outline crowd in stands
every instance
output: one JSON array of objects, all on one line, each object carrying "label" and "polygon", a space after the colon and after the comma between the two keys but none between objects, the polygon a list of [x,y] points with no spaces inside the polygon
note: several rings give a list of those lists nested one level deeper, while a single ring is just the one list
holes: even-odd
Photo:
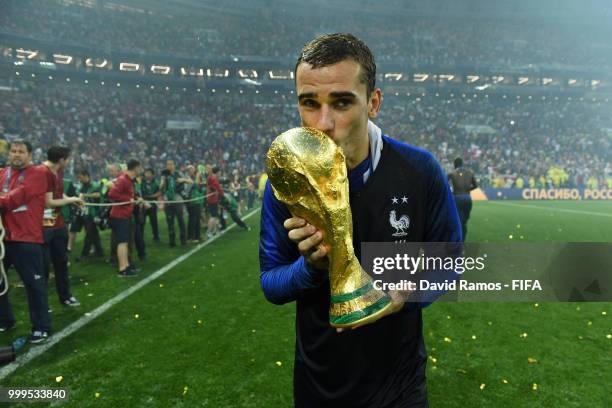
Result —
[{"label": "crowd in stands", "polygon": [[[161,169],[168,158],[183,163],[218,165],[227,174],[237,171],[242,176],[264,171],[266,150],[275,136],[299,124],[294,95],[220,93],[172,92],[62,84],[21,86],[21,91],[8,93],[0,101],[0,133],[28,137],[36,147],[33,160],[42,161],[46,147],[59,143],[73,147],[74,169],[86,168],[95,176],[103,175],[107,163],[126,162],[129,157],[138,157],[145,168]],[[431,151],[448,171],[455,157],[462,156],[484,186],[506,187],[515,186],[607,186],[612,178],[612,125],[608,114],[610,103],[549,98],[545,100],[486,98],[436,96],[430,94],[418,97],[387,96],[377,122],[386,134]],[[199,130],[167,130],[168,119],[202,122]]]},{"label": "crowd in stands", "polygon": [[359,12],[358,8],[342,11],[312,7],[307,10],[268,1],[236,9],[216,7],[186,8],[158,7],[152,10],[135,6],[122,8],[113,3],[87,1],[88,7],[69,1],[6,0],[1,3],[0,30],[40,39],[51,39],[60,44],[79,44],[106,52],[119,51],[187,57],[246,55],[293,58],[304,43],[321,33],[333,31],[351,32],[367,42],[379,61],[406,62],[414,65],[511,67],[535,65],[556,66],[612,67],[612,47],[607,40],[612,34],[609,26],[578,18],[560,23],[554,20],[508,19],[456,18],[413,15],[404,11],[395,13],[381,6],[379,10]]}]

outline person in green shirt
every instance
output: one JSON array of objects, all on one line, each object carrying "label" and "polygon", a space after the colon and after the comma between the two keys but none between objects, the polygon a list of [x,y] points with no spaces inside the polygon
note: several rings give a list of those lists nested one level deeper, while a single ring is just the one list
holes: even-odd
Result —
[{"label": "person in green shirt", "polygon": [[[165,201],[176,201],[184,199],[179,193],[181,191],[186,180],[183,175],[176,170],[174,161],[170,159],[166,161],[166,168],[162,173],[160,186],[160,190]],[[183,214],[184,208],[183,203],[166,203],[164,209],[166,216],[168,230],[169,242],[170,247],[176,246],[176,235],[174,226],[176,218],[179,228],[179,235],[182,246],[186,244],[186,232]]]},{"label": "person in green shirt", "polygon": [[184,198],[188,200],[195,199],[195,201],[191,201],[186,204],[188,216],[187,237],[188,242],[193,243],[201,242],[201,227],[200,223],[202,206],[204,194],[203,191],[202,174],[196,170],[195,166],[189,165],[186,169],[186,180],[184,191]]},{"label": "person in green shirt", "polygon": [[[99,207],[91,206],[87,206],[79,213],[70,227],[70,234],[73,241],[79,231],[85,228],[85,237],[83,246],[80,257],[77,258],[78,261],[88,257],[93,246],[94,256],[99,257],[103,257],[103,250],[96,221],[99,211]],[[78,172],[79,185],[76,191],[79,197],[87,203],[100,203],[101,193],[101,187],[100,183],[93,181],[88,171],[84,169]]]},{"label": "person in green shirt", "polygon": [[[144,178],[141,186],[143,199],[147,201],[156,201],[160,199],[161,195],[159,182],[155,177],[155,171],[151,168],[147,168],[144,173]],[[159,237],[158,220],[157,215],[158,207],[156,203],[152,203],[150,208],[145,211],[145,223],[148,217],[152,230],[154,242],[159,242],[160,238]]]},{"label": "person in green shirt", "polygon": [[[223,209],[229,212],[232,219],[239,227],[246,231],[250,231],[252,229],[245,224],[238,214],[238,203],[234,197],[230,194],[225,194],[220,200],[220,204]],[[223,180],[221,183],[224,188],[229,184],[227,180]]]}]

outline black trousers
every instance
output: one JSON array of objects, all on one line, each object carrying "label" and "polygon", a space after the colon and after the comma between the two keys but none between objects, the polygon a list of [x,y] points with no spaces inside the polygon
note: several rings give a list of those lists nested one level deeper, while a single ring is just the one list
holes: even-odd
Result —
[{"label": "black trousers", "polygon": [[100,237],[97,225],[96,225],[93,217],[89,215],[85,215],[80,217],[81,221],[74,221],[77,222],[82,222],[85,229],[85,236],[83,248],[81,254],[84,257],[88,256],[93,245],[95,256],[99,257],[103,256],[103,249],[101,244]]},{"label": "black trousers", "polygon": [[165,211],[168,230],[169,244],[174,246],[176,243],[175,218],[178,224],[180,240],[182,244],[186,243],[186,233],[184,220],[183,215],[183,204],[179,203],[175,203],[171,204],[166,204],[164,211]]},{"label": "black trousers", "polygon": [[187,239],[194,240],[200,240],[201,236],[200,220],[201,216],[201,203],[191,203],[187,204],[188,220]]},{"label": "black trousers", "polygon": [[139,258],[140,260],[144,260],[146,256],[146,247],[144,238],[144,234],[146,222],[145,216],[146,218],[145,210],[140,208],[135,208],[134,211],[132,222],[133,242]]},{"label": "black trousers", "polygon": [[470,215],[472,208],[472,200],[470,196],[466,194],[460,195],[454,195],[455,200],[459,216],[462,229],[462,233],[463,241],[467,240],[466,239],[467,233],[467,225]]},{"label": "black trousers", "polygon": [[237,225],[246,230],[248,227],[240,217],[237,212],[237,210],[232,210],[228,212],[230,212],[230,215],[232,219]]},{"label": "black trousers", "polygon": [[[51,319],[48,306],[47,283],[44,270],[44,249],[43,245],[39,244],[16,242],[4,242],[5,248],[4,266],[6,271],[12,265],[14,265],[24,284],[27,293],[30,319],[32,324],[32,331],[49,331],[51,327]],[[0,296],[0,325],[7,327],[11,326],[16,322],[12,310],[7,294]],[[5,288],[5,282],[0,283],[0,292]]]},{"label": "black trousers", "polygon": [[154,241],[159,241],[159,234],[158,223],[157,212],[158,208],[156,204],[152,204],[150,208],[145,210],[145,221],[146,223],[146,218],[148,218],[150,222],[152,230],[153,236]]},{"label": "black trousers", "polygon": [[72,296],[70,289],[70,285],[68,269],[68,253],[67,249],[68,237],[68,233],[66,227],[61,228],[49,228],[43,229],[44,239],[44,267],[45,277],[48,281],[50,270],[50,266],[52,263],[55,274],[55,281],[57,293],[61,302],[68,299]]}]

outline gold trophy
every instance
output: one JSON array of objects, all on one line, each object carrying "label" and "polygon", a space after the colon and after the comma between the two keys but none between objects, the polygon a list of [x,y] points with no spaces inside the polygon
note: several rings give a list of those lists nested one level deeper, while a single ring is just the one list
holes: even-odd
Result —
[{"label": "gold trophy", "polygon": [[335,327],[356,327],[375,321],[384,316],[398,310],[403,306],[403,302],[395,301],[383,291],[377,290],[372,286],[372,278],[364,271],[355,255],[353,247],[352,215],[349,203],[349,188],[344,153],[325,133],[313,128],[293,128],[279,135],[273,142],[267,154],[267,173],[274,193],[277,199],[287,205],[293,215],[304,219],[323,233],[322,244],[328,246],[329,277],[331,293],[330,310],[330,324]]}]

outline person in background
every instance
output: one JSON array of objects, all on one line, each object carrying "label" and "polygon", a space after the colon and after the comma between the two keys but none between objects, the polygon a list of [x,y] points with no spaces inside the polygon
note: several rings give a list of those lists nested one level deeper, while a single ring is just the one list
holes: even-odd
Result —
[{"label": "person in background", "polygon": [[[89,257],[93,246],[94,257],[104,257],[104,252],[101,243],[98,227],[96,223],[100,208],[96,206],[87,206],[84,210],[80,212],[70,227],[70,234],[77,234],[84,226],[85,230],[85,237],[81,254],[77,261],[83,260]],[[80,185],[77,192],[80,198],[87,203],[100,203],[101,193],[101,184],[92,180],[90,174],[85,168],[78,172],[78,177]]]},{"label": "person in background", "polygon": [[[158,181],[155,177],[155,171],[151,168],[147,168],[144,173],[144,179],[141,186],[143,199],[147,201],[156,201],[160,199],[161,195]],[[148,217],[152,230],[153,238],[154,242],[159,242],[159,236],[158,219],[157,215],[158,207],[157,203],[151,203],[149,208],[145,210],[145,222]]]},{"label": "person in background", "polygon": [[463,160],[458,156],[454,161],[455,170],[448,175],[448,179],[455,201],[461,223],[463,240],[465,241],[467,233],[467,225],[472,208],[472,200],[470,194],[470,192],[478,187],[473,172],[463,167]]},{"label": "person in background", "polygon": [[208,223],[208,228],[207,235],[209,239],[211,238],[219,232],[219,201],[224,196],[224,192],[218,181],[217,174],[220,169],[216,166],[208,166],[208,175],[206,183],[207,201],[207,206],[210,217]]},{"label": "person in background", "polygon": [[170,247],[176,247],[175,219],[179,227],[179,236],[181,245],[186,245],[186,232],[184,219],[183,215],[184,207],[183,203],[171,201],[179,201],[183,198],[178,194],[183,187],[183,183],[186,181],[182,174],[176,171],[174,160],[166,160],[166,168],[162,173],[160,186],[160,190],[165,201],[169,201],[164,206],[168,231],[169,243]]}]

